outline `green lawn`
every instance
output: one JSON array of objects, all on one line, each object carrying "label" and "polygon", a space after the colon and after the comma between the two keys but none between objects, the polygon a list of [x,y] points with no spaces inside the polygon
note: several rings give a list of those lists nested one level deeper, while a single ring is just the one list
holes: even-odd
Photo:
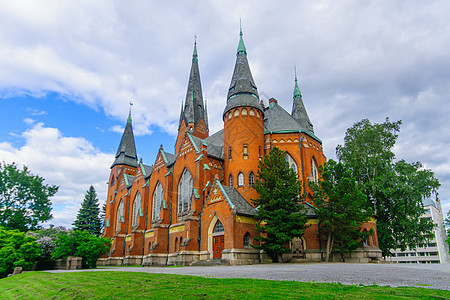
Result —
[{"label": "green lawn", "polygon": [[373,286],[349,286],[340,284],[322,283],[306,283],[291,281],[277,281],[253,279],[219,279],[190,276],[142,273],[134,272],[115,272],[104,271],[98,272],[62,273],[30,272],[11,277],[0,279],[0,299],[135,299],[139,298],[174,299],[287,299],[291,298],[314,299],[392,299],[450,299],[450,291],[434,290],[417,287],[403,287],[397,288]]}]

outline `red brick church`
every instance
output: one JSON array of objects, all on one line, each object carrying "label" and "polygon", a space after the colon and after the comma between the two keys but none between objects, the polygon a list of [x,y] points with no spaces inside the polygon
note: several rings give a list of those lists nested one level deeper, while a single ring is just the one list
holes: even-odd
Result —
[{"label": "red brick church", "polygon": [[[296,77],[294,87],[292,112],[288,113],[274,98],[270,99],[267,108],[259,98],[258,90],[251,73],[241,30],[235,66],[227,96],[223,113],[224,128],[210,136],[206,103],[203,98],[198,64],[197,47],[194,43],[192,63],[185,101],[181,111],[174,153],[169,153],[161,147],[152,166],[145,164],[137,158],[130,113],[109,177],[104,236],[112,238],[112,246],[108,255],[99,260],[99,264],[109,265],[130,264],[156,265],[175,264],[190,264],[202,260],[223,259],[232,264],[258,263],[267,258],[260,251],[251,247],[257,234],[254,230],[256,209],[250,200],[258,197],[254,187],[259,161],[275,146],[287,152],[287,162],[296,171],[302,183],[306,197],[305,205],[310,221],[304,236],[291,242],[292,254],[285,256],[310,260],[320,260],[327,241],[318,238],[314,206],[307,182],[318,180],[318,166],[326,161],[321,140],[316,136],[305,108]],[[381,256],[378,246],[375,222],[368,222],[363,228],[372,228],[376,231],[363,248],[357,250],[353,256],[358,261],[365,262]]]}]

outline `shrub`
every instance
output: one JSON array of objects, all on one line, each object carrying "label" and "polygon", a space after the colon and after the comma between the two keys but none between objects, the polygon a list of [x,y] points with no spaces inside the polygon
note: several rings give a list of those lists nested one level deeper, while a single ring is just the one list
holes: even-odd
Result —
[{"label": "shrub", "polygon": [[82,257],[83,268],[95,268],[97,260],[103,255],[107,253],[111,245],[111,239],[103,237],[98,237],[89,233],[88,231],[82,231],[74,230],[76,231],[63,232],[59,233],[55,245],[55,250],[51,256],[53,259],[66,258],[69,256],[75,256]]},{"label": "shrub", "polygon": [[14,270],[15,267],[20,266],[25,270],[30,270],[35,262],[39,257],[42,251],[40,246],[36,242],[36,237],[28,236],[24,233],[16,229],[14,230],[10,230],[0,227],[0,278],[5,277]]}]

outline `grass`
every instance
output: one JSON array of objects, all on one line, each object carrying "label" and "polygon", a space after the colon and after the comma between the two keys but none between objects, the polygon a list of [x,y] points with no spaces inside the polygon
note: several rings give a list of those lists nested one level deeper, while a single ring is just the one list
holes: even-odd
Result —
[{"label": "grass", "polygon": [[291,298],[314,299],[437,299],[450,299],[450,291],[437,290],[414,287],[401,287],[359,286],[328,283],[307,283],[291,281],[277,281],[253,279],[220,279],[189,276],[132,272],[118,272],[102,271],[100,272],[54,273],[38,272],[29,272],[6,278],[0,280],[0,299],[134,299],[145,298],[168,299],[287,299]]}]

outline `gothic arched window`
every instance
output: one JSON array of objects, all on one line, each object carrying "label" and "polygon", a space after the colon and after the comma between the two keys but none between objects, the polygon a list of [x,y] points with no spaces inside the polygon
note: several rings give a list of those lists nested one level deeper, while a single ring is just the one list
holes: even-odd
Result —
[{"label": "gothic arched window", "polygon": [[249,177],[249,186],[253,187],[252,186],[254,185],[255,181],[254,173],[252,172],[250,172]]},{"label": "gothic arched window", "polygon": [[286,154],[286,160],[288,163],[290,168],[294,170],[296,174],[298,174],[298,170],[297,165],[293,158],[287,153]]},{"label": "gothic arched window", "polygon": [[223,225],[220,220],[218,220],[214,228],[214,232],[212,233],[222,233],[224,232],[224,228]]},{"label": "gothic arched window", "polygon": [[250,247],[251,243],[251,238],[249,233],[248,232],[244,235],[243,240],[243,246],[246,247]]},{"label": "gothic arched window", "polygon": [[156,220],[160,218],[161,206],[163,199],[164,195],[164,191],[160,182],[158,182],[153,195],[153,205],[152,216],[152,220]]},{"label": "gothic arched window", "polygon": [[230,187],[233,187],[233,177],[230,173],[229,179],[229,183]]},{"label": "gothic arched window", "polygon": [[133,205],[132,224],[133,227],[137,226],[138,224],[139,213],[141,208],[141,196],[139,192],[137,192],[137,193],[134,200]]},{"label": "gothic arched window", "polygon": [[312,178],[314,182],[318,182],[319,180],[319,176],[317,167],[315,162],[313,158],[311,160],[311,172]]},{"label": "gothic arched window", "polygon": [[123,205],[123,201],[121,200],[120,200],[117,211],[116,218],[116,230],[117,232],[120,231],[120,226],[124,221]]},{"label": "gothic arched window", "polygon": [[186,168],[181,178],[180,179],[178,186],[178,213],[180,213],[185,212],[190,210],[190,201],[192,196],[193,186],[193,181],[192,177],[190,173]]},{"label": "gothic arched window", "polygon": [[238,178],[238,186],[244,186],[244,177],[243,173],[239,173]]}]

